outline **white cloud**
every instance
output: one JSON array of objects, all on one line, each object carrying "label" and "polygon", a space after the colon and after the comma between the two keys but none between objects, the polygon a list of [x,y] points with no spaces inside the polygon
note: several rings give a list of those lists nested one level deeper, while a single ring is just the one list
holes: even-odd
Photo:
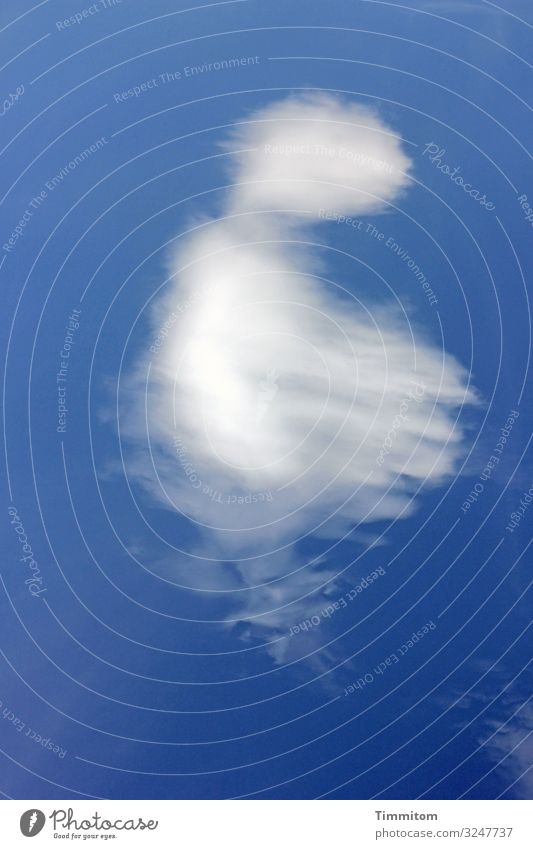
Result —
[{"label": "white cloud", "polygon": [[506,717],[499,719],[492,718],[487,721],[486,727],[489,734],[487,742],[481,740],[485,752],[495,764],[493,768],[502,778],[506,777],[511,788],[509,792],[510,798],[531,798],[533,790],[533,778],[531,769],[533,753],[533,739],[532,735],[533,719],[533,706],[530,701],[520,701],[516,695],[506,700]]},{"label": "white cloud", "polygon": [[128,384],[129,412],[121,426],[131,442],[126,457],[127,472],[141,481],[160,502],[189,516],[201,530],[199,550],[210,556],[231,559],[248,558],[230,572],[247,585],[280,578],[249,595],[241,614],[265,634],[283,633],[309,605],[309,600],[298,601],[324,580],[324,572],[314,567],[300,570],[295,547],[290,558],[268,553],[281,548],[286,552],[304,534],[335,538],[358,522],[394,519],[411,511],[413,495],[420,485],[440,483],[453,473],[462,450],[461,432],[454,423],[461,404],[475,401],[464,371],[454,359],[428,341],[402,313],[359,304],[354,296],[317,276],[324,272],[311,246],[315,222],[303,213],[326,207],[342,214],[377,213],[407,188],[411,164],[397,135],[370,110],[325,95],[288,98],[256,113],[233,134],[227,146],[249,151],[234,156],[232,170],[235,186],[228,193],[223,216],[204,220],[171,261],[172,277],[152,316],[152,336],[159,338]]},{"label": "white cloud", "polygon": [[244,150],[235,160],[233,172],[237,185],[233,190],[228,208],[237,210],[280,209],[316,213],[318,208],[327,207],[342,213],[358,214],[377,211],[388,201],[392,201],[409,183],[410,161],[402,149],[398,136],[380,120],[375,111],[361,105],[342,101],[325,94],[290,97],[272,104],[254,115],[231,134],[224,146],[227,150]]},{"label": "white cloud", "polygon": [[[204,482],[210,481],[217,491],[276,492],[268,507],[270,517],[281,517],[307,503],[302,515],[281,520],[291,527],[308,524],[314,510],[337,507],[360,486],[360,492],[343,511],[354,521],[374,509],[374,517],[394,517],[400,504],[407,503],[412,486],[427,478],[436,482],[452,472],[460,447],[460,436],[449,414],[465,400],[464,375],[456,363],[421,339],[415,344],[409,328],[381,310],[366,313],[346,296],[342,297],[312,277],[308,255],[300,254],[298,263],[277,244],[257,245],[243,239],[243,227],[230,222],[211,222],[188,246],[195,263],[177,274],[180,300],[191,303],[152,362],[149,389],[150,395],[149,424],[151,440],[167,455],[161,475],[174,501],[197,501],[196,517],[213,525],[223,512],[219,503],[194,496],[176,455],[176,438]],[[243,517],[228,509],[228,519],[241,523]],[[389,453],[381,453],[388,435],[391,443]],[[176,301],[176,292],[171,292],[167,306]],[[262,236],[272,235],[264,221]]]}]

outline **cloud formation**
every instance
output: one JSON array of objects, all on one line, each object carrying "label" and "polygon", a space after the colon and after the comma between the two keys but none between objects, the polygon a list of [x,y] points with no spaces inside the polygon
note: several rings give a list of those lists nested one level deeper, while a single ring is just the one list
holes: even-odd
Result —
[{"label": "cloud formation", "polygon": [[126,459],[128,473],[142,481],[159,503],[189,516],[199,531],[199,551],[238,563],[229,579],[251,584],[275,580],[250,594],[241,614],[265,635],[283,633],[299,616],[298,607],[309,609],[308,594],[331,575],[321,567],[298,568],[297,541],[308,534],[334,539],[358,523],[395,519],[413,511],[413,495],[421,485],[438,484],[454,473],[463,439],[455,419],[460,406],[475,401],[463,367],[424,337],[400,312],[360,303],[353,293],[330,281],[312,245],[321,207],[343,214],[378,214],[408,189],[411,164],[397,135],[370,109],[322,94],[288,98],[256,112],[234,130],[223,146],[231,155],[232,182],[221,215],[198,222],[187,242],[173,255],[167,289],[152,312],[152,349],[128,384],[129,412],[123,430],[133,443]]},{"label": "cloud formation", "polygon": [[373,213],[380,210],[386,202],[394,200],[409,183],[410,160],[403,151],[397,135],[385,126],[374,111],[361,105],[343,101],[326,94],[318,94],[286,98],[263,109],[231,133],[224,146],[227,151],[242,150],[234,159],[232,172],[235,182],[228,205],[229,210],[244,211],[274,209],[290,210],[293,215],[317,214],[318,207],[328,207],[341,214]]}]

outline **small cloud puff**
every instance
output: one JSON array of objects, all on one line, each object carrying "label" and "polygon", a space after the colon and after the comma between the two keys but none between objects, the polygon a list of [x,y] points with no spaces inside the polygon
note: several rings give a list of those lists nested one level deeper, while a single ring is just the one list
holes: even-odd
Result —
[{"label": "small cloud puff", "polygon": [[399,137],[384,124],[373,110],[359,104],[349,103],[325,94],[290,97],[262,109],[232,133],[224,146],[227,150],[242,150],[235,159],[233,174],[235,182],[229,207],[238,210],[275,209],[291,210],[295,214],[316,213],[319,207],[333,208],[340,214],[374,213],[394,199],[409,183],[410,160],[403,151]]}]

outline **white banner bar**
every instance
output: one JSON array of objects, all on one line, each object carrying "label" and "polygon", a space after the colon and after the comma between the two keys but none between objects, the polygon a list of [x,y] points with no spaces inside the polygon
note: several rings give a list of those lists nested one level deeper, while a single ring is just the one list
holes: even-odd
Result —
[{"label": "white banner bar", "polygon": [[531,847],[532,802],[528,801],[357,801],[173,801],[151,800],[117,801],[3,801],[0,807],[0,821],[3,847],[28,846],[28,838],[36,837],[35,846],[61,845],[67,842],[83,845],[182,847],[189,849],[223,847],[234,849],[290,849],[337,846],[342,847],[405,847],[416,849],[492,846],[503,849]]}]

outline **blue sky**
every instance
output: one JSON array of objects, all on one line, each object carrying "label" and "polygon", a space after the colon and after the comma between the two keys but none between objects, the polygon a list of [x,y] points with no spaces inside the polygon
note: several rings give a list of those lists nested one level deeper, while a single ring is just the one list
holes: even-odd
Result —
[{"label": "blue sky", "polygon": [[[0,35],[4,40],[2,139],[2,263],[6,485],[2,585],[2,794],[14,798],[531,798],[531,718],[527,591],[529,585],[531,392],[529,378],[531,187],[528,41],[531,22],[527,3],[450,2],[229,2],[188,9],[188,4],[126,0],[109,8],[52,1],[35,5],[8,0],[1,8]],[[290,495],[222,511],[193,495],[162,421],[173,388],[150,350],[165,315],[204,277],[222,275],[223,260],[194,274],[172,274],[218,235],[212,219],[245,211],[245,238],[290,244],[285,255],[253,248],[250,261],[265,297],[299,293],[291,279],[313,275],[311,304],[347,321],[361,347],[366,325],[350,315],[354,302],[374,317],[388,347],[393,375],[402,373],[407,332],[428,355],[428,374],[436,374],[443,349],[453,378],[475,390],[475,404],[432,400],[461,435],[449,471],[439,478],[407,469],[392,481],[392,498],[410,494],[429,476],[406,517],[389,503],[383,516],[361,522],[360,510],[376,496],[366,485],[355,507],[321,534],[310,529],[343,492],[298,513],[300,524],[218,536],[204,525],[255,527],[292,503]],[[275,116],[288,97],[292,110],[319,91],[326,128],[335,102],[353,117],[370,111],[396,142],[385,154],[396,164],[399,150],[410,159],[409,184],[384,186],[380,207],[345,210],[338,194],[332,211],[363,220],[362,228],[318,216],[303,224],[288,210],[252,217],[246,203],[266,204],[260,193],[247,200],[227,185],[256,166],[241,155],[229,169],[228,143],[252,143],[242,122]],[[194,367],[178,379],[173,408],[191,463],[204,484],[236,494],[242,480],[222,472],[195,436],[196,392],[199,383],[219,398],[220,384]],[[268,375],[263,389],[283,438],[311,396],[294,394],[298,359],[280,345],[274,349],[293,368],[292,383]],[[142,408],[149,361],[148,411],[156,467],[178,501],[177,510],[165,505],[150,481]],[[271,316],[309,336],[319,354],[334,361],[337,349],[299,316]],[[170,328],[175,343],[204,329],[198,302]],[[421,268],[438,300],[433,305],[406,261],[388,245],[391,238]],[[280,282],[266,276],[283,260],[295,276]],[[433,455],[443,438],[430,429],[421,441]],[[320,621],[290,636],[290,627],[312,616]],[[455,168],[476,195],[469,194],[449,175]],[[219,238],[237,240],[243,233],[232,225]],[[237,58],[248,60],[237,67],[211,67]],[[230,253],[230,281],[241,257]],[[254,476],[249,491],[269,490]],[[273,598],[283,615],[266,615]],[[198,225],[206,238],[182,235]],[[243,327],[257,334],[254,312]],[[239,447],[232,429],[224,448]],[[259,345],[246,350],[249,369]],[[60,423],[59,397],[68,401]]]}]

